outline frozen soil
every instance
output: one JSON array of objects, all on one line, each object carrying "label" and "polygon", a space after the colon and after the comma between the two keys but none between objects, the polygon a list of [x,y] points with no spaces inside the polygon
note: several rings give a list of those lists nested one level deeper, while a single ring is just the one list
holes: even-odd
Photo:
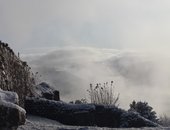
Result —
[{"label": "frozen soil", "polygon": [[28,115],[27,117],[26,124],[19,127],[18,128],[17,130],[170,130],[170,128],[105,128],[95,127],[79,126],[70,126],[64,125],[56,121],[45,118],[40,117],[36,116]]}]

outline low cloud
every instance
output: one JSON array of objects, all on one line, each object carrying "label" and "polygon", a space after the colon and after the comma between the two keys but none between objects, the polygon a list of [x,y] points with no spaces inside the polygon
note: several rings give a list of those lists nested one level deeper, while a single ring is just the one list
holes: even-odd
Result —
[{"label": "low cloud", "polygon": [[165,114],[170,114],[169,108],[170,104],[168,101],[170,97],[169,93],[170,75],[169,67],[170,65],[169,58],[154,54],[136,52],[128,51],[123,51],[111,49],[81,48],[66,48],[58,49],[54,51],[36,57],[34,54],[33,58],[30,56],[24,56],[24,59],[28,60],[29,63],[34,71],[38,71],[40,75],[42,75],[41,79],[49,83],[59,90],[61,94],[63,100],[67,101],[84,98],[88,98],[88,94],[86,90],[89,88],[89,83],[95,83],[99,82],[101,83],[113,80],[114,81],[115,89],[116,93],[120,93],[120,106],[126,109],[130,106],[127,106],[134,100],[142,101],[146,101],[160,114],[167,113]]}]

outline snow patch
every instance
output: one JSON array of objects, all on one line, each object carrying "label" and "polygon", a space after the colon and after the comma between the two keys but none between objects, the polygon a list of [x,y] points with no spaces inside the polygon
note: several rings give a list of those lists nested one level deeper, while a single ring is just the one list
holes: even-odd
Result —
[{"label": "snow patch", "polygon": [[49,119],[36,116],[28,115],[27,118],[26,124],[22,126],[21,126],[16,130],[169,130],[170,128],[158,128],[160,127],[154,128],[156,127],[152,128],[116,128],[96,127],[78,126],[72,126],[64,125],[56,121],[51,120]]},{"label": "snow patch", "polygon": [[3,91],[1,88],[0,91],[0,101],[4,101],[16,104],[20,103],[19,102],[19,101],[17,93],[9,91]]}]

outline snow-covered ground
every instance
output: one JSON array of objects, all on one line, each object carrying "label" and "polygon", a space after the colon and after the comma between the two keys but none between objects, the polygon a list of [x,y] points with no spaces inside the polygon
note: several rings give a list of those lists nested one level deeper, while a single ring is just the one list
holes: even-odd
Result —
[{"label": "snow-covered ground", "polygon": [[170,130],[170,128],[132,128],[128,129],[124,128],[123,129],[117,128],[103,128],[95,127],[79,126],[70,126],[64,125],[56,121],[45,118],[29,115],[28,114],[27,120],[25,125],[19,127],[17,130],[165,130],[163,129],[168,130]]}]

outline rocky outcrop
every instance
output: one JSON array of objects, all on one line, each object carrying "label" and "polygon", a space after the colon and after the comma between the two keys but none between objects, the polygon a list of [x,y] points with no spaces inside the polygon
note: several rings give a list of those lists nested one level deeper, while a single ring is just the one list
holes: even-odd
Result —
[{"label": "rocky outcrop", "polygon": [[44,82],[40,83],[40,84],[35,86],[33,89],[33,96],[36,97],[45,98],[46,99],[58,101],[60,100],[59,91],[56,90],[48,84]]},{"label": "rocky outcrop", "polygon": [[26,117],[26,111],[24,109],[17,105],[18,103],[18,95],[14,92],[12,92],[0,90],[0,130],[12,130],[16,129],[19,125],[23,125],[25,123]]},{"label": "rocky outcrop", "polygon": [[119,108],[112,106],[97,105],[89,104],[69,104],[59,101],[58,102],[40,98],[27,98],[25,104],[25,108],[27,112],[27,113],[40,116],[59,121],[59,122],[67,125],[88,126],[113,127],[111,128],[124,127],[153,127],[160,126],[140,116],[139,114],[135,113],[130,113]]},{"label": "rocky outcrop", "polygon": [[121,127],[127,128],[128,127],[139,127],[137,128],[141,127],[145,127],[143,126],[147,127],[145,126],[150,127],[157,126],[161,127],[161,126],[145,118],[141,116],[137,113],[135,112],[130,111],[123,113],[121,116]]},{"label": "rocky outcrop", "polygon": [[32,73],[30,72],[30,68],[27,64],[27,63],[21,60],[19,56],[20,55],[16,56],[13,51],[8,45],[7,43],[4,43],[0,41],[0,130],[12,130],[16,129],[19,125],[23,125],[25,123],[26,117],[26,111],[22,108],[20,106],[24,107],[24,103],[26,95],[27,96],[31,96],[32,94],[32,89],[34,84],[34,80],[32,77]]},{"label": "rocky outcrop", "polygon": [[14,91],[18,94],[19,98],[19,105],[23,107],[24,105],[24,100],[26,96],[30,96],[32,92],[32,88],[34,84],[34,80],[32,77],[32,73],[30,72],[30,68],[27,64],[27,63],[21,60],[18,53],[18,56],[15,55],[13,51],[8,45],[7,43],[4,43],[0,41],[0,88],[4,90],[13,91]]}]

